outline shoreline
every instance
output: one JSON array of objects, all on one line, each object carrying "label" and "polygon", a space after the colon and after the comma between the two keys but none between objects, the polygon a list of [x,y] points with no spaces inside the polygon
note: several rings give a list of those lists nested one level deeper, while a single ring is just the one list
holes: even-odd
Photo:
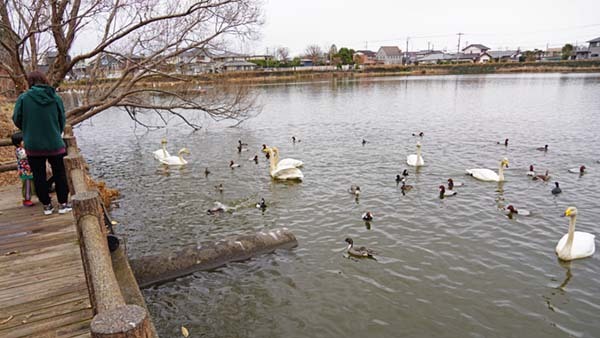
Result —
[{"label": "shoreline", "polygon": [[[199,86],[204,85],[221,85],[287,83],[301,81],[366,78],[373,77],[408,76],[420,76],[496,74],[531,73],[589,73],[600,72],[600,59],[598,60],[547,62],[492,63],[478,64],[457,64],[411,65],[407,66],[401,65],[384,65],[370,66],[357,70],[303,70],[300,66],[296,69],[281,69],[270,71],[263,70],[255,71],[191,75],[178,75],[182,80],[170,78],[166,76],[157,76],[136,85],[140,87],[151,87],[175,86],[179,85],[186,86],[191,84]],[[78,89],[86,85],[81,82],[69,82],[61,85],[62,90]],[[105,79],[99,81],[99,86],[112,84],[115,80]]]}]

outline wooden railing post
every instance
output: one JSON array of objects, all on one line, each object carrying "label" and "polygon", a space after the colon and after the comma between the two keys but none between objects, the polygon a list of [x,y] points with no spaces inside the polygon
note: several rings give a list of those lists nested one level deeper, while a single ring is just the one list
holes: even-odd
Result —
[{"label": "wooden railing post", "polygon": [[94,317],[91,323],[91,333],[93,338],[141,338],[152,337],[152,332],[150,328],[150,324],[147,312],[144,308],[136,305],[124,305],[106,312],[102,312]]},{"label": "wooden railing post", "polygon": [[95,314],[90,327],[92,337],[101,338],[145,338],[154,337],[148,314],[144,308],[131,304],[126,304],[114,271],[107,241],[107,230],[104,224],[104,213],[98,191],[89,190],[85,180],[86,171],[84,158],[79,153],[71,128],[65,128],[65,142],[68,148],[68,156],[64,157],[67,179],[72,197],[73,210],[85,274],[91,303]]},{"label": "wooden railing post", "polygon": [[[67,176],[67,180],[69,188],[70,195],[75,195],[79,191],[83,191],[87,190],[87,185],[85,185],[85,180],[83,176],[85,172],[85,161],[82,155],[75,153],[71,153],[63,158],[63,159]],[[84,186],[75,186],[75,185],[83,182]],[[80,180],[78,176],[82,176]]]}]

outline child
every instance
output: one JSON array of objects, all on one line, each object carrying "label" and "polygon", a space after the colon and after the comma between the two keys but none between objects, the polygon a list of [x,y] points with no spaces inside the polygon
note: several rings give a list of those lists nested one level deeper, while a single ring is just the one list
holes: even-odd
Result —
[{"label": "child", "polygon": [[26,152],[24,148],[23,135],[21,132],[18,132],[13,134],[11,138],[12,142],[16,149],[15,152],[17,160],[17,167],[19,176],[22,182],[22,186],[23,206],[32,206],[35,204],[31,201],[31,197],[35,192],[33,181],[33,176],[27,158]]}]

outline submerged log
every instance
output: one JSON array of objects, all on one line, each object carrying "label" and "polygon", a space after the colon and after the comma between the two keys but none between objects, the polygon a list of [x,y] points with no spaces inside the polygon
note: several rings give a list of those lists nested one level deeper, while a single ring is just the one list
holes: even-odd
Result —
[{"label": "submerged log", "polygon": [[272,252],[277,249],[290,249],[297,246],[297,239],[288,229],[284,228],[247,235],[234,237],[214,242],[204,242],[197,245],[184,246],[180,251],[169,254],[147,256],[130,260],[130,265],[140,287],[144,288],[154,284],[165,282],[197,271],[214,269],[230,262],[242,261],[261,254]]}]

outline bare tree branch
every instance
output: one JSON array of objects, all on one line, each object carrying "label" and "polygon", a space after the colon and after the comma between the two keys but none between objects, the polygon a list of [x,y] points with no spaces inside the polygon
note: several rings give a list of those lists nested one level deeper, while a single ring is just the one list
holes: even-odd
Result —
[{"label": "bare tree branch", "polygon": [[[201,95],[192,90],[195,86],[189,78],[174,72],[183,55],[198,51],[209,53],[226,45],[228,40],[253,38],[262,21],[260,0],[180,0],[176,1],[136,0],[1,0],[0,5],[0,52],[7,56],[0,59],[0,69],[6,70],[15,84],[17,93],[26,88],[25,73],[38,67],[45,67],[51,85],[58,86],[69,76],[76,74],[84,89],[77,105],[69,108],[67,118],[69,123],[77,124],[111,107],[127,107],[126,113],[139,124],[139,114],[147,110],[156,112],[164,123],[168,122],[163,114],[172,115],[194,129],[201,127],[190,120],[185,110],[205,114],[216,120],[229,119],[242,122],[256,110],[255,99],[247,90],[212,92]],[[96,40],[95,46],[77,55],[71,55],[75,42],[81,39]],[[156,79],[179,82],[175,88],[156,88]],[[86,31],[102,32],[98,38]]]}]

